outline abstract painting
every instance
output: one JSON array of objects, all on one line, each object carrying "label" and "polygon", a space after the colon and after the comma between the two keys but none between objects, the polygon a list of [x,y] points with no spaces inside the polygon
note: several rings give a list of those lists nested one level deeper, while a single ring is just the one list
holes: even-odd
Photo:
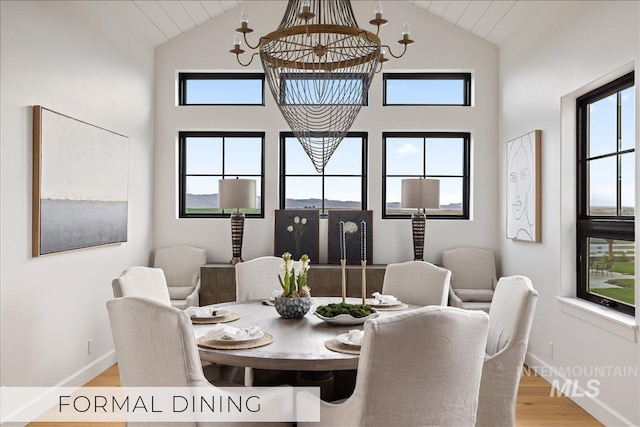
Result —
[{"label": "abstract painting", "polygon": [[128,138],[124,136],[67,116],[39,106],[33,106],[33,234],[32,256],[37,257],[43,255],[127,241],[128,195]]},{"label": "abstract painting", "polygon": [[275,215],[275,233],[274,256],[280,257],[285,252],[291,253],[294,260],[298,260],[304,254],[308,255],[312,263],[318,263],[319,259],[319,210],[276,210]]},{"label": "abstract painting", "polygon": [[540,154],[541,130],[536,130],[507,142],[507,166],[506,199],[507,209],[506,213],[507,239],[532,242],[540,242],[541,231],[540,216]]},{"label": "abstract painting", "polygon": [[361,233],[362,221],[366,222],[366,227],[365,256],[368,264],[373,264],[372,253],[372,228],[373,216],[371,210],[343,210],[337,209],[328,211],[328,264],[340,264],[340,229],[339,224],[342,220],[344,227],[346,258],[347,264],[355,264],[360,265],[363,246],[361,240]]}]

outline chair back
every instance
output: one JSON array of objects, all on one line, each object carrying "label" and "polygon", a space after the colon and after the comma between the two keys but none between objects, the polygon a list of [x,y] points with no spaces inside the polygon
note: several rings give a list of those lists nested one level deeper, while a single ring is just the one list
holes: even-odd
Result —
[{"label": "chair back", "polygon": [[423,305],[437,305],[446,306],[449,291],[451,272],[424,261],[410,261],[408,262],[392,264],[387,265],[384,277],[382,293],[388,295],[393,295],[401,301],[410,304]]},{"label": "chair back", "polygon": [[129,387],[192,387],[211,386],[204,377],[190,320],[186,313],[169,305],[146,298],[125,296],[108,301],[107,305],[122,386]]},{"label": "chair back", "polygon": [[494,290],[497,282],[494,252],[490,250],[470,247],[460,247],[443,252],[442,259],[444,268],[451,271],[451,287],[454,289],[487,289]]},{"label": "chair back", "polygon": [[205,249],[182,245],[163,248],[155,250],[154,267],[163,269],[165,276],[171,300],[184,300],[191,294],[196,287],[200,279],[200,269],[202,265],[206,264],[206,253]]},{"label": "chair back", "polygon": [[445,426],[474,425],[478,400],[478,393],[489,319],[486,313],[449,307],[430,306],[388,317],[370,320],[365,323],[365,330],[354,393],[345,403],[352,399],[363,399],[363,421],[357,425],[376,426],[415,426],[434,425]]},{"label": "chair back", "polygon": [[[282,266],[283,262],[282,258],[273,256],[265,256],[248,261],[239,263],[235,265],[236,279],[236,301],[242,301],[262,299],[269,299],[273,294],[273,290],[282,290],[278,277],[282,272]],[[293,261],[293,266],[296,271],[299,267],[299,261]]]},{"label": "chair back", "polygon": [[483,368],[478,413],[478,426],[515,426],[515,408],[519,383],[536,306],[537,294],[528,278],[523,276],[502,277],[497,284],[489,314],[490,322],[486,350],[487,356]]},{"label": "chair back", "polygon": [[113,292],[115,298],[130,296],[145,297],[167,305],[171,304],[166,282],[164,274],[162,269],[146,267],[136,266],[127,269],[117,278],[112,281]]}]

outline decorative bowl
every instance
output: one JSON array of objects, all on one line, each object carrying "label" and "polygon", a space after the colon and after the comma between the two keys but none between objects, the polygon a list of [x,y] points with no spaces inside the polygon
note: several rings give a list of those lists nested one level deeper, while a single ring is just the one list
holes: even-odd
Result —
[{"label": "decorative bowl", "polygon": [[309,311],[312,304],[312,297],[299,297],[295,298],[281,297],[274,297],[274,305],[276,310],[281,317],[288,319],[296,319],[304,317],[307,312]]},{"label": "decorative bowl", "polygon": [[313,313],[322,320],[328,323],[340,324],[345,325],[352,325],[363,324],[366,320],[375,318],[379,316],[379,312],[375,312],[367,316],[358,318],[353,316],[349,314],[340,314],[336,316],[332,317],[327,317],[323,316],[316,312]]}]

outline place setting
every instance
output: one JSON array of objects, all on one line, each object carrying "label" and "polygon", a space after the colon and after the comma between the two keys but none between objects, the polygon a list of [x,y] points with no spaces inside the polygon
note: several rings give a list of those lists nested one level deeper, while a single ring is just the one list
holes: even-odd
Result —
[{"label": "place setting", "polygon": [[267,345],[274,341],[274,337],[271,334],[261,331],[259,327],[254,325],[246,328],[237,328],[226,325],[215,325],[209,332],[197,340],[198,346],[216,349],[246,349],[255,348]]},{"label": "place setting", "polygon": [[356,355],[360,354],[361,345],[364,335],[364,331],[355,329],[339,335],[335,338],[325,341],[325,347],[332,351],[342,353]]},{"label": "place setting", "polygon": [[184,310],[189,316],[193,324],[200,324],[225,323],[240,319],[240,315],[225,308],[197,307],[190,307]]},{"label": "place setting", "polygon": [[383,311],[390,311],[403,310],[409,308],[407,304],[402,302],[392,295],[383,295],[378,292],[374,292],[372,295],[374,299],[367,304],[378,310]]}]

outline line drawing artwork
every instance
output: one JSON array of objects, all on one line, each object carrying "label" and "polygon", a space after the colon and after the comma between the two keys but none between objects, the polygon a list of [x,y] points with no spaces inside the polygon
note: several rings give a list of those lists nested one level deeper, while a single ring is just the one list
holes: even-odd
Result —
[{"label": "line drawing artwork", "polygon": [[540,242],[540,205],[539,182],[540,176],[539,159],[540,131],[537,130],[507,142],[507,238],[515,240],[534,242]]}]

